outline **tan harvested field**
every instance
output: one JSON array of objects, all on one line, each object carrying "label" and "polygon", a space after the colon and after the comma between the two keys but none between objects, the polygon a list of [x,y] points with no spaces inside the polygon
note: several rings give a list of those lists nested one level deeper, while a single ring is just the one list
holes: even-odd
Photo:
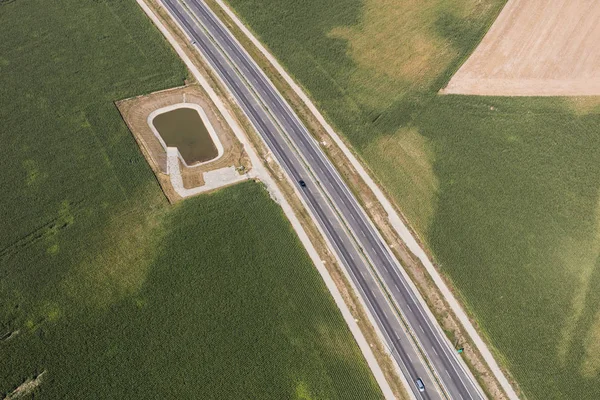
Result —
[{"label": "tan harvested field", "polygon": [[557,96],[600,95],[600,0],[509,0],[485,37],[472,55],[452,78],[447,86],[441,93],[456,94],[513,96]]}]

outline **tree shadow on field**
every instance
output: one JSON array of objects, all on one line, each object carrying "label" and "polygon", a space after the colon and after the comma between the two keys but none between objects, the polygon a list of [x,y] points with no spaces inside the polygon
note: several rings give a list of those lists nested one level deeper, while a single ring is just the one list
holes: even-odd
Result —
[{"label": "tree shadow on field", "polygon": [[[439,96],[433,104],[417,116],[416,123],[422,134],[434,142],[435,156],[434,170],[439,180],[437,208],[427,235],[428,242],[443,272],[452,280],[490,341],[506,358],[507,365],[527,395],[533,398],[550,398],[566,390],[578,392],[574,399],[593,392],[592,398],[600,397],[600,383],[583,378],[580,369],[584,352],[573,350],[581,346],[591,327],[591,321],[600,301],[598,294],[588,295],[571,347],[567,351],[567,363],[561,357],[561,335],[574,311],[574,303],[588,282],[582,282],[582,276],[595,264],[599,244],[597,220],[600,185],[600,135],[600,114],[577,116],[567,110],[562,99],[513,99],[455,96]],[[589,293],[600,291],[600,272],[597,266],[592,270]],[[565,381],[574,383],[565,389]]]}]

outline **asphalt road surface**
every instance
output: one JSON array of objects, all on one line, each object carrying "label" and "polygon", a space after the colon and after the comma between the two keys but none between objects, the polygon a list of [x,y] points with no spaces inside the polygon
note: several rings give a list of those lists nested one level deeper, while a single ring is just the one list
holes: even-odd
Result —
[{"label": "asphalt road surface", "polygon": [[[437,324],[425,310],[423,304],[418,301],[399,264],[356,199],[351,193],[331,163],[295,113],[252,59],[202,0],[160,0],[164,6],[222,80],[275,157],[296,184],[304,200],[346,269],[384,337],[390,351],[410,385],[413,393],[417,398],[430,399],[448,398],[457,399],[484,399],[481,390]],[[425,392],[418,391],[415,381],[421,378],[425,386]],[[301,179],[307,186],[299,185]]]}]

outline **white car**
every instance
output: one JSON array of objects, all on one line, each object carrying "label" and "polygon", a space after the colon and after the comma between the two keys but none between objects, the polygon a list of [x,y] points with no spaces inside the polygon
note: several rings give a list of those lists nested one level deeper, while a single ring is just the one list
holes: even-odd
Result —
[{"label": "white car", "polygon": [[416,385],[420,393],[425,391],[425,387],[422,380],[419,377],[416,381]]}]

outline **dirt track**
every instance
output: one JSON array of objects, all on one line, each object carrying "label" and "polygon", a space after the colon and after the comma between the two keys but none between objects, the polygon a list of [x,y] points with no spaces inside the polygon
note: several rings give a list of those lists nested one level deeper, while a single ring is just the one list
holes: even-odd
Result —
[{"label": "dirt track", "polygon": [[447,86],[441,93],[460,94],[515,96],[600,95],[600,0],[509,0],[496,21],[473,54],[452,78]]}]

